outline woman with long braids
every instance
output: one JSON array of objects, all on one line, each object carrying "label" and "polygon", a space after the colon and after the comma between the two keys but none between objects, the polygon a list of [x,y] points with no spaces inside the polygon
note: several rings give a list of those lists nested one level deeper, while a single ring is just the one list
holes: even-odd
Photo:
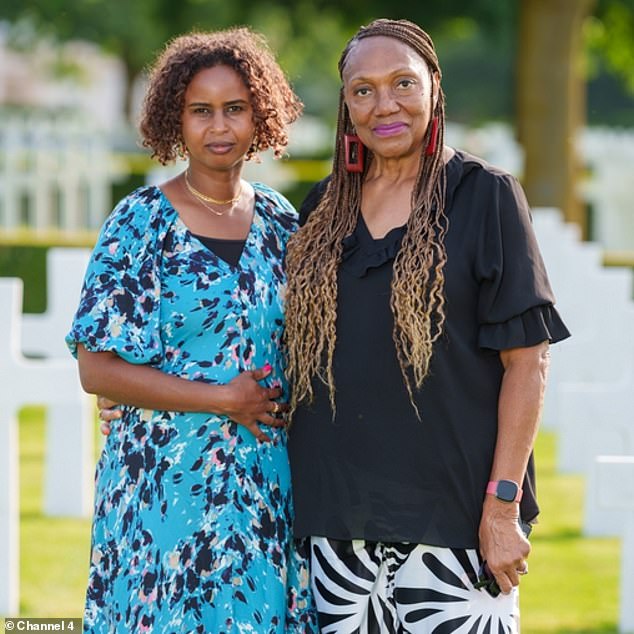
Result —
[{"label": "woman with long braids", "polygon": [[553,305],[554,300],[530,224],[529,208],[516,179],[475,157],[444,145],[444,101],[441,72],[431,38],[409,21],[377,20],[357,32],[343,51],[339,65],[342,82],[333,173],[309,193],[300,213],[302,226],[289,242],[287,260],[286,334],[293,417],[289,443],[296,514],[294,531],[310,557],[313,592],[319,609],[321,631],[328,634],[378,633],[519,632],[518,587],[531,548],[525,534],[538,515],[532,457],[546,378],[549,344],[569,336]]}]

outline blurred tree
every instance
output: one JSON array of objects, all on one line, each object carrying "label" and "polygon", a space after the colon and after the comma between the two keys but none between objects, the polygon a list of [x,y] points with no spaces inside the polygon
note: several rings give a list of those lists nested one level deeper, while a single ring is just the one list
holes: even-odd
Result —
[{"label": "blurred tree", "polygon": [[578,222],[585,234],[586,216],[577,194],[581,169],[575,147],[578,133],[585,121],[585,83],[584,70],[581,65],[583,60],[583,24],[593,8],[595,0],[522,0],[521,7],[517,87],[517,122],[518,138],[525,151],[524,187],[531,205],[556,207],[562,210],[567,220]]},{"label": "blurred tree", "polygon": [[323,83],[336,81],[336,64],[343,42],[362,24],[377,16],[409,18],[422,24],[428,30],[432,31],[458,16],[484,26],[490,34],[503,31],[515,14],[517,1],[500,3],[496,0],[449,0],[424,6],[420,2],[405,7],[382,0],[348,0],[343,8],[340,0],[264,0],[260,2],[243,3],[220,0],[146,0],[135,2],[121,0],[3,0],[0,17],[13,21],[21,20],[30,23],[40,32],[61,40],[84,39],[99,43],[108,51],[120,57],[127,68],[129,87],[144,67],[169,37],[194,28],[215,29],[237,24],[249,24],[265,32],[289,73],[300,85],[309,110],[330,112],[337,99],[337,91],[323,91]]},{"label": "blurred tree", "polygon": [[[274,49],[283,55],[286,68],[291,75],[302,74],[305,68],[332,76],[341,44],[346,35],[339,11],[318,7],[308,2],[292,3],[287,7],[284,2],[239,3],[220,0],[146,0],[135,2],[124,0],[41,0],[35,1],[4,0],[0,9],[0,18],[29,25],[20,33],[31,32],[60,40],[85,39],[100,44],[105,50],[118,56],[127,68],[128,88],[128,115],[131,111],[132,85],[144,68],[169,38],[194,28],[212,30],[240,24],[249,24],[265,32]],[[314,91],[315,101],[320,103],[320,91]]]},{"label": "blurred tree", "polygon": [[587,21],[585,32],[589,55],[589,72],[591,76],[596,76],[602,67],[607,69],[622,79],[629,91],[634,95],[634,0],[597,0],[597,8],[592,18]]},{"label": "blurred tree", "polygon": [[246,23],[265,33],[307,105],[307,111],[320,114],[333,122],[338,97],[336,63],[344,41],[361,25],[378,16],[408,18],[421,24],[436,40],[445,76],[449,117],[473,124],[485,118],[516,119],[520,141],[525,149],[526,169],[524,182],[531,204],[559,206],[569,218],[585,226],[584,213],[574,194],[579,168],[574,152],[574,135],[585,119],[584,85],[587,71],[582,64],[585,43],[589,44],[589,68],[597,73],[605,68],[619,76],[634,91],[634,0],[446,0],[441,3],[396,3],[385,0],[268,0],[244,3],[221,0],[138,0],[2,0],[0,18],[27,20],[41,31],[54,34],[60,40],[83,38],[100,43],[108,50],[120,56],[127,67],[130,84],[169,37],[193,28],[213,29]]},{"label": "blurred tree", "polygon": [[[129,85],[133,81],[136,74],[146,62],[150,52],[156,50],[164,40],[167,33],[164,24],[153,18],[158,0],[145,0],[141,2],[128,2],[122,0],[39,0],[35,3],[21,0],[4,0],[1,12],[3,18],[33,25],[39,34],[63,41],[74,39],[83,39],[98,43],[106,50],[120,57],[128,70]],[[131,96],[131,90],[126,93]]]},{"label": "blurred tree", "polygon": [[588,120],[590,124],[604,124],[634,127],[634,0],[597,0],[597,7],[593,15],[585,23],[585,34],[587,48],[588,92]]},{"label": "blurred tree", "polygon": [[[130,86],[142,69],[169,37],[192,28],[213,29],[241,23],[250,24],[266,33],[284,65],[298,86],[310,112],[330,113],[336,101],[336,61],[343,42],[358,26],[377,16],[409,18],[419,23],[432,34],[437,44],[445,74],[445,87],[449,98],[448,111],[454,119],[474,123],[486,117],[513,119],[515,107],[512,87],[521,0],[446,0],[442,3],[395,3],[382,0],[265,0],[245,3],[216,0],[144,0],[136,2],[120,0],[4,0],[0,8],[0,19],[27,22],[42,33],[52,34],[60,40],[84,38],[98,43],[122,59],[127,68]],[[633,73],[632,48],[634,40],[632,21],[634,0],[597,0],[597,14],[589,29],[595,69],[603,62],[613,72]],[[628,34],[630,58],[623,55]]]},{"label": "blurred tree", "polygon": [[600,67],[607,68],[621,79],[626,87],[634,94],[634,0],[521,0],[519,55],[517,59],[517,122],[518,138],[525,151],[524,185],[530,203],[535,206],[552,206],[563,210],[566,220],[578,223],[585,238],[588,232],[586,212],[578,196],[578,184],[582,168],[575,147],[578,132],[586,123],[586,87],[588,77]]}]

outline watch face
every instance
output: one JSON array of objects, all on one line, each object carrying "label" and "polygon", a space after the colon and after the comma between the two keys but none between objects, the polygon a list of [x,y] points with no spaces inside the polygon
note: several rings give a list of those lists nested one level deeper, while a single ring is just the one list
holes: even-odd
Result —
[{"label": "watch face", "polygon": [[518,492],[518,488],[517,484],[511,481],[505,480],[500,480],[497,485],[496,497],[503,501],[512,502],[516,499]]}]

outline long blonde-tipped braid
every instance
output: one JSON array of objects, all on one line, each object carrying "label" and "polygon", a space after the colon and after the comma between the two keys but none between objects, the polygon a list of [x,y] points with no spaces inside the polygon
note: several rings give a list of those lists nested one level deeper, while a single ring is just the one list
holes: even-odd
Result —
[{"label": "long blonde-tipped braid", "polygon": [[[448,223],[444,213],[446,181],[443,158],[444,126],[439,125],[438,140],[438,151],[431,157],[422,156],[421,167],[412,195],[412,209],[400,249],[394,261],[390,303],[394,318],[393,336],[396,346],[396,353],[410,401],[420,419],[420,415],[414,399],[413,386],[420,388],[429,370],[434,343],[442,333],[444,321],[444,276],[443,271],[446,260],[444,241]],[[440,121],[444,121],[444,104],[440,100],[435,112]]]},{"label": "long blonde-tipped braid", "polygon": [[[292,412],[302,400],[312,400],[313,394],[312,378],[316,376],[330,387],[330,399],[334,412],[334,380],[332,364],[336,340],[337,288],[337,273],[341,259],[343,237],[352,233],[357,221],[357,211],[360,203],[362,178],[360,174],[346,174],[341,140],[346,129],[346,124],[341,106],[337,127],[336,144],[331,180],[323,197],[315,210],[311,213],[307,222],[289,241],[287,256],[288,286],[286,297],[286,337],[288,356],[288,379],[293,387],[290,402]],[[327,360],[326,367],[321,363],[325,352]]]},{"label": "long blonde-tipped braid", "polygon": [[[369,151],[363,174],[345,172],[343,134],[353,130],[341,92],[334,161],[331,180],[323,197],[306,224],[289,241],[287,260],[288,288],[286,303],[286,337],[288,356],[288,376],[292,386],[291,411],[303,400],[311,401],[313,396],[313,380],[316,376],[328,386],[333,416],[335,411],[335,383],[333,371],[333,359],[336,341],[337,273],[341,259],[343,238],[352,233],[358,220],[362,185],[372,155]],[[433,156],[422,155],[419,173],[412,195],[412,208],[401,247],[394,263],[390,302],[394,318],[393,336],[398,360],[411,403],[420,418],[414,397],[414,387],[420,387],[429,370],[433,344],[441,334],[444,321],[444,281],[443,270],[446,260],[444,244],[447,222],[444,212],[445,196],[445,176],[443,158],[444,124],[444,97],[440,89],[434,114],[439,120],[437,146]],[[342,72],[351,47],[357,40],[376,35],[387,35],[405,42],[418,52],[433,72],[440,72],[431,40],[420,28],[402,21],[379,20],[362,30],[348,44],[338,65]]]}]

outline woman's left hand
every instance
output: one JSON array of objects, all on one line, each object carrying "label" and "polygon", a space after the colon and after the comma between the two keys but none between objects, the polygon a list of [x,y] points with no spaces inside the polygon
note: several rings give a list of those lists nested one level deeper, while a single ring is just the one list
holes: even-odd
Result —
[{"label": "woman's left hand", "polygon": [[532,546],[522,531],[519,521],[519,504],[503,502],[487,495],[484,505],[479,531],[480,553],[494,576],[502,593],[507,594],[511,592],[512,588],[519,585],[520,577],[528,572],[528,565],[527,560]]}]

